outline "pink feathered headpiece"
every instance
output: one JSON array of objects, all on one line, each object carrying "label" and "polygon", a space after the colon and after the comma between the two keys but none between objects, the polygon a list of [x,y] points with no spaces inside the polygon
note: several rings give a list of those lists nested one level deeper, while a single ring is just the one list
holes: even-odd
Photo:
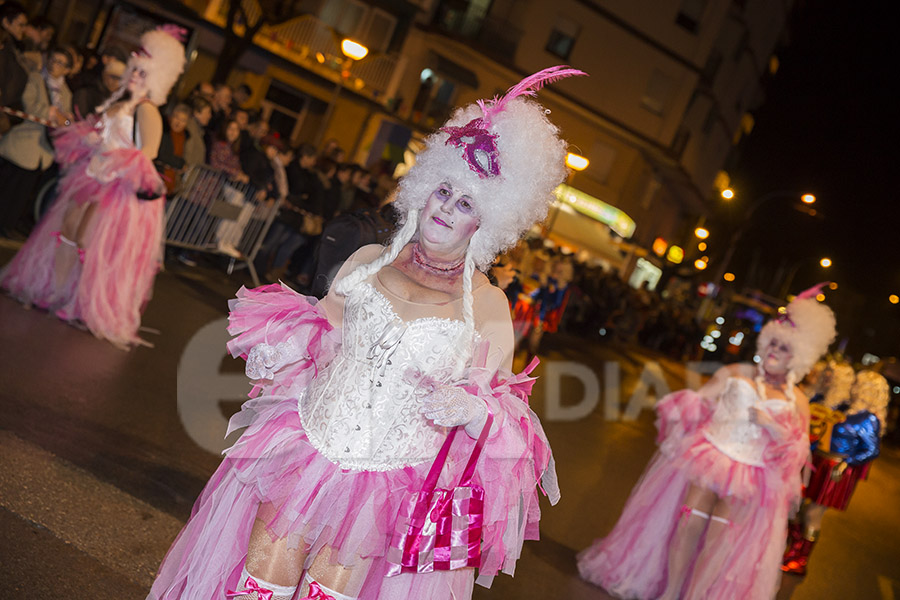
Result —
[{"label": "pink feathered headpiece", "polygon": [[526,78],[510,88],[502,97],[487,101],[483,99],[476,101],[484,116],[472,120],[462,127],[445,126],[439,130],[449,134],[445,144],[463,148],[463,157],[470,169],[481,178],[495,177],[500,175],[500,160],[496,134],[491,132],[492,118],[504,110],[509,102],[520,96],[534,97],[543,86],[567,77],[586,75],[583,71],[562,65],[545,69]]}]

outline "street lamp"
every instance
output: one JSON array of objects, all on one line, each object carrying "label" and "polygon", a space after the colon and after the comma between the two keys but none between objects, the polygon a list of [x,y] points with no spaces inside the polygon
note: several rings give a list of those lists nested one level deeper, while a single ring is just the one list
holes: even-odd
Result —
[{"label": "street lamp", "polygon": [[708,265],[707,266],[707,262],[702,260],[703,259],[698,259],[694,261],[694,266],[696,269],[701,271],[706,269]]},{"label": "street lamp", "polygon": [[589,160],[585,157],[571,152],[567,154],[566,161],[566,166],[576,171],[581,171],[585,169],[589,164]]},{"label": "street lamp", "polygon": [[734,196],[734,191],[730,188],[725,188],[725,189],[721,191],[721,197],[726,200],[731,200]]},{"label": "street lamp", "polygon": [[900,301],[900,297],[897,296],[899,295],[893,294],[889,296],[889,300],[891,304],[897,305]]},{"label": "street lamp", "polygon": [[703,240],[709,238],[709,231],[702,227],[697,227],[694,232],[695,236],[699,239]]},{"label": "street lamp", "polygon": [[816,197],[812,194],[805,194],[801,196],[801,201],[805,204],[809,205],[815,203],[816,201]]},{"label": "street lamp", "polygon": [[323,140],[333,113],[343,85],[344,78],[348,77],[354,61],[363,59],[367,56],[369,51],[367,47],[360,43],[345,37],[340,44],[341,50],[346,58],[341,66],[341,70],[332,96],[327,107],[317,134],[313,142],[317,147]]},{"label": "street lamp", "polygon": [[832,264],[832,262],[830,258],[824,257],[819,261],[820,266],[824,268],[829,268]]}]

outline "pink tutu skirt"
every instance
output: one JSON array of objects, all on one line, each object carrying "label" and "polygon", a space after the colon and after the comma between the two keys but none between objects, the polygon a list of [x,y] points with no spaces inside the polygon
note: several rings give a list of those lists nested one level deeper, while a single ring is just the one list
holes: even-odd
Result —
[{"label": "pink tutu skirt", "polygon": [[[308,548],[312,558],[324,547],[332,547],[331,560],[350,568],[362,559],[371,559],[359,598],[369,600],[470,598],[475,580],[473,568],[385,577],[388,565],[384,558],[408,494],[422,489],[432,461],[389,471],[347,471],[318,452],[310,442],[301,423],[297,398],[339,348],[340,332],[331,328],[321,308],[286,288],[274,285],[254,290],[241,290],[232,305],[230,332],[237,336],[228,344],[233,356],[244,356],[263,339],[273,345],[291,336],[311,357],[277,373],[274,382],[260,388],[266,395],[247,401],[230,422],[229,430],[246,427],[196,502],[190,518],[165,557],[149,596],[150,600],[223,600],[227,592],[235,590],[247,553],[254,520],[262,519],[272,539],[286,539],[290,547]],[[532,380],[522,373],[501,382],[495,379],[474,392],[489,395],[499,403],[503,426],[489,438],[477,466],[475,480],[485,491],[479,583],[487,583],[500,571],[512,574],[524,539],[537,539],[540,513],[537,494],[539,477],[552,465],[549,448],[538,421],[523,400]],[[456,485],[476,442],[467,436],[457,435],[437,486],[449,488]]]},{"label": "pink tutu skirt", "polygon": [[[72,126],[57,138],[57,157],[64,169],[57,200],[10,263],[0,273],[0,286],[21,301],[55,312],[61,319],[82,322],[97,336],[123,346],[139,342],[138,332],[143,308],[151,294],[153,282],[161,260],[164,203],[162,199],[140,202],[134,193],[139,189],[149,189],[159,177],[151,162],[137,148],[122,149],[106,153],[109,167],[128,174],[104,184],[86,173],[92,153],[101,151],[88,143],[93,122],[87,121]],[[70,210],[94,202],[96,208],[85,232],[79,260],[75,248],[60,248],[60,234]],[[60,250],[71,253],[75,264],[66,272],[57,272]]]},{"label": "pink tutu skirt", "polygon": [[604,588],[616,597],[648,600],[659,597],[666,587],[669,546],[682,515],[686,493],[692,484],[712,490],[719,496],[733,499],[727,532],[710,561],[693,567],[681,597],[707,600],[772,599],[779,588],[781,556],[784,548],[788,515],[796,505],[800,491],[800,471],[808,448],[803,422],[784,422],[792,433],[784,443],[772,442],[767,450],[765,467],[756,467],[734,461],[713,446],[701,433],[711,411],[706,400],[687,390],[668,395],[657,407],[660,448],[632,492],[615,527],[605,538],[598,539],[576,557],[581,578]]}]

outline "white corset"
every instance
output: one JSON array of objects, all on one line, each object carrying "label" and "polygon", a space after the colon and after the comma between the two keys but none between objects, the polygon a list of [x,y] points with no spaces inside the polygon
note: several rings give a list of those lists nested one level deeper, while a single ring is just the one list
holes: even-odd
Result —
[{"label": "white corset", "polygon": [[732,377],[727,380],[725,387],[720,396],[711,420],[704,429],[704,437],[721,452],[735,461],[754,466],[764,466],[763,456],[769,439],[768,435],[760,425],[750,422],[750,406],[771,405],[771,409],[789,408],[791,403],[778,399],[758,401],[759,395],[755,387],[744,379]]},{"label": "white corset", "polygon": [[347,295],[344,308],[340,354],[318,375],[298,401],[302,424],[312,445],[328,459],[349,470],[385,471],[422,463],[435,457],[446,436],[446,429],[435,426],[419,412],[421,396],[409,379],[417,371],[445,381],[458,355],[457,340],[465,327],[462,321],[439,318],[422,318],[404,322],[396,314],[388,299],[369,283],[363,283]]}]

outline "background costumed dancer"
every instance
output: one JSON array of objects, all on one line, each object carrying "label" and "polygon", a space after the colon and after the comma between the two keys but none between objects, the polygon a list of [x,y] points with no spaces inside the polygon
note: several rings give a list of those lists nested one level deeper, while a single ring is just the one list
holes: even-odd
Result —
[{"label": "background costumed dancer", "polygon": [[[878,457],[890,398],[889,385],[886,379],[876,372],[868,370],[861,371],[854,377],[850,365],[836,365],[829,368],[831,385],[826,389],[822,403],[811,403],[813,422],[810,431],[813,453],[813,474],[804,494],[806,501],[801,512],[802,518],[789,526],[789,545],[783,560],[783,571],[802,575],[806,573],[810,554],[819,536],[823,516],[828,507],[846,511],[859,480],[867,478],[872,462]],[[842,369],[850,369],[848,385],[840,385],[847,377],[838,371]],[[836,389],[843,390],[837,394],[831,392]]]},{"label": "background costumed dancer", "polygon": [[157,106],[162,104],[185,66],[185,57],[178,27],[165,26],[141,35],[141,47],[130,59],[122,88],[97,110],[100,115],[59,130],[55,138],[56,158],[62,169],[57,200],[7,267],[0,274],[0,285],[19,300],[54,312],[60,319],[83,323],[92,333],[122,347],[141,342],[138,336],[142,309],[151,295],[153,282],[161,260],[161,250],[165,186],[152,162],[157,154],[162,133],[162,120]]},{"label": "background costumed dancer", "polygon": [[756,342],[760,365],[739,364],[723,367],[698,391],[683,390],[666,396],[656,405],[659,449],[635,487],[614,530],[577,556],[580,576],[621,598],[773,599],[780,585],[780,566],[789,514],[800,504],[802,489],[801,472],[809,454],[808,440],[809,414],[806,398],[796,385],[817,361],[836,335],[832,311],[815,300],[816,289],[797,296],[778,318],[766,324]]},{"label": "background costumed dancer", "polygon": [[[229,350],[247,359],[247,371],[259,394],[231,419],[230,428],[248,427],[206,487],[162,565],[149,597],[155,600],[287,599],[299,598],[442,599],[470,597],[475,581],[486,586],[497,572],[512,574],[524,540],[537,538],[539,484],[554,504],[559,496],[550,449],[537,417],[526,404],[532,381],[527,372],[511,375],[514,342],[507,298],[480,272],[545,214],[554,188],[565,178],[565,145],[539,105],[525,97],[545,83],[582,72],[557,66],[530,77],[499,98],[458,109],[444,127],[430,136],[413,169],[401,180],[396,205],[403,223],[388,247],[364,246],[344,264],[321,303],[278,285],[240,291],[231,306]],[[471,487],[460,483],[464,468],[480,447]],[[439,469],[438,492],[427,494],[426,477],[433,467]],[[418,514],[420,496],[437,503]],[[443,470],[439,451],[452,438]]]}]

